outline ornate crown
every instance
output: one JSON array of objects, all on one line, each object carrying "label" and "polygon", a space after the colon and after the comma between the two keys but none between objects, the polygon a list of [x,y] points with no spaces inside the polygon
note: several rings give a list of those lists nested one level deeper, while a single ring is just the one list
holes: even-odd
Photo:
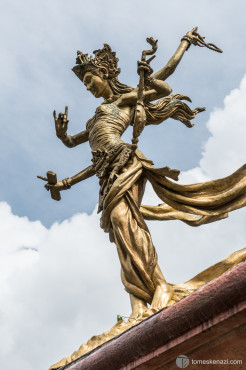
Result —
[{"label": "ornate crown", "polygon": [[77,51],[76,66],[72,68],[73,72],[83,81],[84,74],[86,73],[86,69],[90,66],[97,68],[102,70],[106,79],[111,79],[116,77],[120,72],[120,68],[117,68],[118,59],[115,52],[112,52],[111,48],[108,44],[104,44],[103,48],[94,51],[95,57],[88,58],[88,54],[84,54],[80,51]]}]

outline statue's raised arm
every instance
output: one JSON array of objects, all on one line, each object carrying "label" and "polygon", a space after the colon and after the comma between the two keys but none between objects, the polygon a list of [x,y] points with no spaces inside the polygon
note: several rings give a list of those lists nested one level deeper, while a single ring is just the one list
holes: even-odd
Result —
[{"label": "statue's raised arm", "polygon": [[[60,181],[57,181],[56,173],[52,171],[48,171],[46,177],[42,176],[36,176],[42,180],[47,181],[45,188],[51,193],[51,198],[57,201],[61,199],[60,191],[70,189],[73,185],[86,179],[94,175],[95,171],[92,165],[70,178],[66,178]],[[85,142],[89,140],[89,131],[85,130],[73,136],[68,135],[67,132],[68,124],[69,120],[67,119],[68,115],[68,106],[65,106],[65,113],[59,113],[57,118],[56,112],[54,109],[53,115],[55,123],[56,134],[59,139],[63,142],[63,144],[70,148],[74,147]]]},{"label": "statue's raised arm", "polygon": [[184,54],[189,48],[191,44],[202,47],[206,47],[217,52],[223,53],[222,52],[222,50],[215,45],[211,43],[207,43],[204,41],[205,37],[203,37],[197,32],[198,28],[197,26],[190,31],[187,32],[185,36],[181,39],[181,42],[179,46],[174,54],[163,68],[156,72],[152,77],[156,79],[163,80],[163,81],[167,79],[171,74],[173,74],[176,68],[180,62]]}]

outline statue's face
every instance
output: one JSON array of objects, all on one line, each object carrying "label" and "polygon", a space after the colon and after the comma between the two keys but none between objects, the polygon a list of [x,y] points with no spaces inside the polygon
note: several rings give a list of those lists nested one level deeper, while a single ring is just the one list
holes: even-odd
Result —
[{"label": "statue's face", "polygon": [[104,97],[104,93],[107,87],[108,87],[108,81],[98,76],[93,74],[90,72],[86,72],[83,79],[83,82],[87,89],[88,90],[97,98],[102,97]]}]

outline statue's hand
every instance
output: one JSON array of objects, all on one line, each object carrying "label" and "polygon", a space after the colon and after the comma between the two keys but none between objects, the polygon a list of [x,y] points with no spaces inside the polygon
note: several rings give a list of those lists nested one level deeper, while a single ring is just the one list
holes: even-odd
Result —
[{"label": "statue's hand", "polygon": [[55,185],[47,183],[47,184],[43,186],[48,190],[53,190],[53,189],[58,191],[70,189],[71,187],[70,181],[69,180],[71,179],[66,178],[60,181],[57,181]]},{"label": "statue's hand", "polygon": [[66,136],[68,124],[69,120],[67,120],[68,110],[68,106],[66,106],[65,109],[65,113],[59,113],[58,118],[56,115],[56,111],[54,110],[53,114],[55,122],[56,133],[57,137],[61,139],[65,137]]},{"label": "statue's hand", "polygon": [[153,73],[153,69],[150,66],[148,62],[144,61],[138,61],[138,66],[137,73],[140,74],[140,71],[143,70],[144,70],[146,78],[147,77],[148,77]]},{"label": "statue's hand", "polygon": [[198,28],[199,27],[196,27],[194,28],[190,31],[187,32],[186,35],[190,40],[190,43],[194,45],[203,44],[204,42],[205,37],[203,37],[197,32]]},{"label": "statue's hand", "polygon": [[197,32],[198,27],[196,27],[191,30],[192,31],[188,31],[186,35],[181,39],[189,42],[189,45],[187,49],[188,51],[188,49],[191,44],[201,47],[206,47],[211,50],[221,53],[223,52],[221,49],[214,44],[212,43],[206,43],[204,39],[206,38],[202,36]]}]

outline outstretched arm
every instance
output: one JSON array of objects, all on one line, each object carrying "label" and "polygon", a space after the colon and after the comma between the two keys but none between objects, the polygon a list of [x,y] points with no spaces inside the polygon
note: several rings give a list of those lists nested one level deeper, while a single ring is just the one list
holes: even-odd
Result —
[{"label": "outstretched arm", "polygon": [[182,58],[186,50],[188,50],[193,38],[197,38],[197,26],[190,31],[187,32],[185,36],[181,39],[181,42],[179,46],[174,54],[163,68],[156,72],[152,77],[156,79],[163,80],[163,81],[167,79],[175,70]]},{"label": "outstretched arm", "polygon": [[72,186],[79,182],[80,182],[94,175],[95,173],[95,169],[94,171],[93,165],[91,165],[77,174],[73,176],[70,178],[66,178],[60,181],[57,181],[56,184],[52,184],[48,183],[44,187],[48,190],[53,190],[51,189],[58,191],[70,189],[71,187]]},{"label": "outstretched arm", "polygon": [[56,115],[56,111],[53,112],[53,114],[55,122],[56,134],[59,139],[63,142],[63,144],[70,148],[74,147],[85,142],[89,140],[89,134],[87,130],[81,132],[73,136],[71,136],[67,135],[67,128],[69,120],[67,120],[68,108],[66,105],[65,109],[65,113],[59,113],[58,118]]},{"label": "outstretched arm", "polygon": [[90,166],[80,172],[72,177],[68,179],[68,182],[70,186],[75,185],[75,184],[95,175],[95,170],[93,166],[94,165],[90,165]]}]

